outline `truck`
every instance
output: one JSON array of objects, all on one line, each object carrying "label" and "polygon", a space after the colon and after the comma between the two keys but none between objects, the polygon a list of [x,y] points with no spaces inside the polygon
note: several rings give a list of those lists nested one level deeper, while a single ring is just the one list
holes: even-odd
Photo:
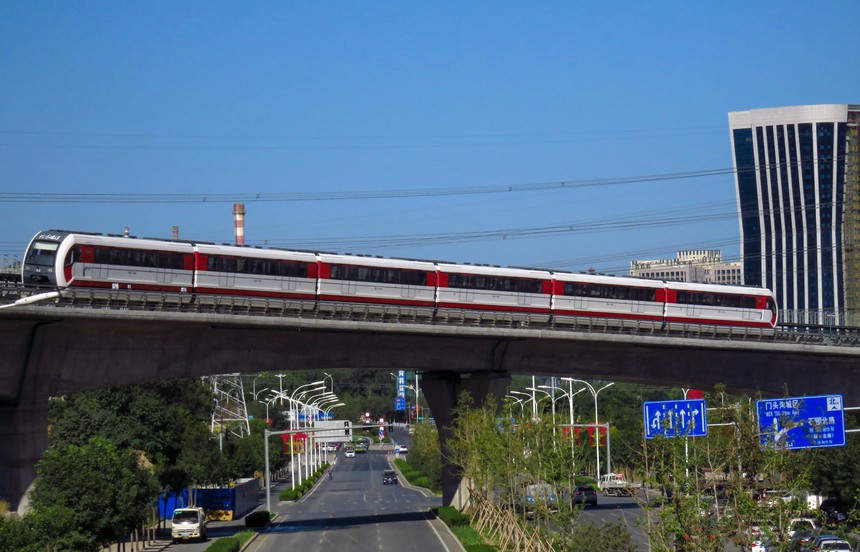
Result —
[{"label": "truck", "polygon": [[640,488],[642,484],[628,481],[623,474],[611,473],[600,476],[599,486],[600,490],[607,496],[633,496],[636,491]]},{"label": "truck", "polygon": [[207,540],[208,519],[205,511],[201,508],[178,508],[174,510],[172,518],[172,525],[171,532],[172,542],[175,543],[185,540],[196,539],[202,542]]}]

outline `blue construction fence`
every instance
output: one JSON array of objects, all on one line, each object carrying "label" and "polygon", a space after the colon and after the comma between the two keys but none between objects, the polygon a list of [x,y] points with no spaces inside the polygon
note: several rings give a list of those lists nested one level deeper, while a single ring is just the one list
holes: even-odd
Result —
[{"label": "blue construction fence", "polygon": [[165,493],[160,496],[158,502],[159,516],[164,519],[170,519],[176,508],[187,507],[192,504],[205,510],[209,519],[214,520],[228,521],[240,518],[255,509],[259,503],[260,483],[260,478],[236,480],[234,484],[222,487],[208,487],[190,489],[194,496],[194,501],[189,498],[189,489],[185,489],[179,493]]}]

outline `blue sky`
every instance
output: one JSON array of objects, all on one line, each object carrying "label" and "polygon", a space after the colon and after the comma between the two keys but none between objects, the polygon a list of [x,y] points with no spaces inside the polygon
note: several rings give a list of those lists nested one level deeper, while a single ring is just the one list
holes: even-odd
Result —
[{"label": "blue sky", "polygon": [[[38,230],[55,228],[164,237],[178,224],[181,238],[220,242],[233,241],[232,201],[246,202],[246,243],[427,259],[625,273],[631,259],[671,258],[678,249],[715,248],[735,259],[739,237],[733,177],[718,170],[732,167],[726,113],[737,110],[819,103],[860,103],[860,74],[856,69],[860,3],[853,0],[824,2],[534,2],[3,2],[0,6],[0,184],[5,215],[0,221],[2,261],[18,256]],[[301,193],[316,193],[316,199],[295,201]],[[350,192],[374,197],[344,200]]]}]

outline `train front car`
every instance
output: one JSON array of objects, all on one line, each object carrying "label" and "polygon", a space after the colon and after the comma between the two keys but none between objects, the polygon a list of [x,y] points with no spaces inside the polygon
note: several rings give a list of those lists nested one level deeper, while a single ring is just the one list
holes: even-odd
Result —
[{"label": "train front car", "polygon": [[588,274],[554,272],[553,319],[555,324],[588,327],[621,327],[644,330],[660,329],[663,324],[665,293],[664,282],[655,280]]},{"label": "train front car", "polygon": [[340,317],[383,319],[409,319],[427,321],[434,315],[436,283],[436,267],[432,262],[401,259],[389,259],[376,257],[327,254],[320,253],[319,257],[319,308],[321,312]]},{"label": "train front car", "polygon": [[22,283],[27,286],[42,287],[46,288],[63,287],[67,284],[63,276],[62,263],[58,263],[58,251],[63,241],[70,236],[70,232],[59,230],[47,230],[36,234],[30,242],[26,251],[22,265]]},{"label": "train front car", "polygon": [[666,285],[666,320],[671,331],[716,331],[720,333],[774,335],[777,315],[777,306],[772,292],[767,289],[739,286],[677,282],[668,281]]},{"label": "train front car", "polygon": [[74,232],[47,231],[38,234],[30,245],[22,275],[26,283],[50,283],[61,289],[76,288],[89,290],[101,297],[107,298],[118,289],[139,296],[147,292],[168,292],[183,295],[186,299],[190,299],[193,284],[194,258],[192,246],[188,243]]},{"label": "train front car", "polygon": [[444,320],[458,319],[475,323],[500,324],[512,323],[523,326],[549,323],[552,287],[552,278],[550,272],[537,270],[476,265],[460,265],[439,263],[438,268],[439,274],[437,319]]}]

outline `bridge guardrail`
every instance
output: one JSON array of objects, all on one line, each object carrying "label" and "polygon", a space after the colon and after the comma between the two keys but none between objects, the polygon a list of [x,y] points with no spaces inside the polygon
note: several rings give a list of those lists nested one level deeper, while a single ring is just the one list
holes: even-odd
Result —
[{"label": "bridge guardrail", "polygon": [[[825,324],[793,324],[778,325],[775,335],[763,334],[754,329],[742,334],[730,334],[718,331],[712,326],[691,324],[682,331],[672,331],[650,327],[623,327],[612,325],[605,319],[596,317],[588,322],[576,324],[539,323],[529,320],[515,320],[503,313],[487,312],[475,317],[446,316],[438,320],[428,318],[425,313],[409,307],[351,304],[342,304],[336,309],[318,309],[313,301],[235,296],[209,296],[199,298],[192,294],[183,294],[126,290],[63,290],[59,298],[31,304],[42,308],[81,308],[111,310],[158,311],[194,314],[216,314],[273,317],[286,317],[339,320],[389,322],[454,326],[544,329],[563,332],[572,332],[689,337],[714,340],[745,341],[751,340],[853,347],[860,346],[860,327]],[[0,287],[0,309],[26,297],[55,290],[54,288],[39,288],[16,283],[3,283]]]}]

